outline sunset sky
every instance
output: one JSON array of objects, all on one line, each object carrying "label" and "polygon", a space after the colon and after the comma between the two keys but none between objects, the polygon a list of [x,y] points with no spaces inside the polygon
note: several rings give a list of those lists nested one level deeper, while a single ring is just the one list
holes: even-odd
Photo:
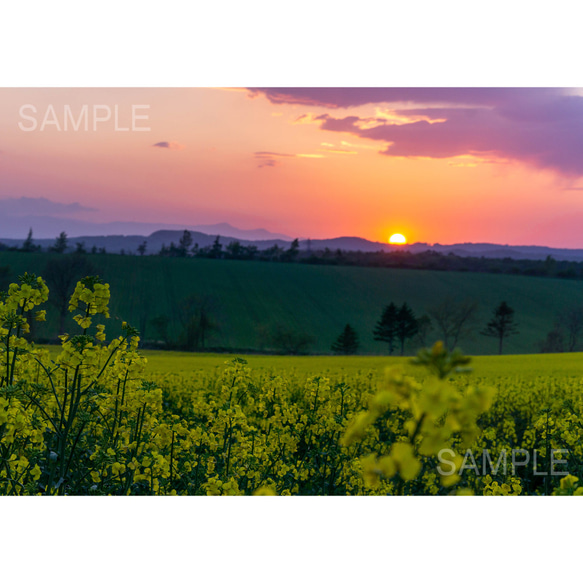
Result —
[{"label": "sunset sky", "polygon": [[[392,233],[403,233],[410,242],[444,243],[485,242],[583,248],[583,90],[570,89],[484,89],[312,88],[266,89],[0,89],[0,208],[18,210],[18,201],[1,202],[22,197],[43,197],[57,204],[37,212],[97,222],[132,221],[197,225],[224,222],[246,229],[263,228],[292,236],[322,238],[349,235],[385,242]],[[68,110],[76,121],[87,104],[88,128],[63,127]],[[94,121],[94,105],[99,118],[112,111],[111,120]],[[132,105],[139,116],[132,132]],[[117,126],[113,116],[117,105]]]}]

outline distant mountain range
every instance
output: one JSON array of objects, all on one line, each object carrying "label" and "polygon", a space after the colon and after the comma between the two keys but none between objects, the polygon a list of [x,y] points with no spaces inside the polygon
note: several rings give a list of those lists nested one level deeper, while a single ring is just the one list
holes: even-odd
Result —
[{"label": "distant mountain range", "polygon": [[138,236],[142,239],[157,231],[180,231],[187,230],[200,233],[249,240],[256,240],[279,239],[290,242],[293,238],[283,234],[270,232],[265,229],[239,229],[227,223],[221,223],[210,225],[166,224],[165,223],[117,222],[99,223],[75,219],[51,216],[19,215],[0,213],[0,239],[10,239],[23,240],[32,227],[34,238],[39,240],[55,238],[60,232],[64,231],[71,237],[94,237],[115,235],[120,236]]},{"label": "distant mountain range", "polygon": [[[134,231],[160,226],[154,224],[121,222],[102,224],[76,221],[88,226],[83,236],[71,236],[69,240],[70,250],[74,249],[77,243],[82,243],[89,252],[93,247],[104,248],[110,253],[137,253],[138,246],[145,241],[147,245],[146,254],[154,254],[159,252],[163,245],[177,244],[185,229],[191,232],[193,243],[202,248],[212,245],[218,235],[224,249],[231,241],[238,241],[243,245],[255,245],[260,251],[276,245],[285,249],[289,248],[291,237],[270,232],[264,229],[246,230],[236,228],[226,223],[193,227],[184,226],[160,229],[154,229],[148,236]],[[449,245],[418,243],[396,247],[387,243],[375,242],[360,237],[339,237],[328,239],[300,239],[300,250],[322,251],[327,248],[331,250],[370,252],[408,251],[414,253],[430,251],[467,257],[505,258],[518,259],[543,260],[549,256],[558,260],[583,261],[583,249],[564,249],[541,246],[516,246],[485,243],[465,243]],[[29,227],[33,228],[34,242],[45,249],[54,243],[54,237],[37,237],[34,224],[30,222],[31,217],[27,217]],[[25,237],[5,237],[3,228],[0,232],[0,242],[10,246],[20,246]],[[114,234],[125,231],[124,235]],[[44,220],[50,217],[38,218]]]}]

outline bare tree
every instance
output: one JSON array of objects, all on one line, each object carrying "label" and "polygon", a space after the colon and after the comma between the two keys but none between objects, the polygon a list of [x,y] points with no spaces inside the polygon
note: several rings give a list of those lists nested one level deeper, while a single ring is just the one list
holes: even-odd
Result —
[{"label": "bare tree", "polygon": [[573,352],[576,348],[583,332],[583,307],[579,306],[572,306],[559,313],[556,319],[556,327],[562,331],[563,333],[565,347],[568,352]]},{"label": "bare tree", "polygon": [[445,345],[449,350],[453,350],[461,339],[471,334],[477,322],[478,302],[469,298],[462,300],[449,296],[428,310],[428,312],[433,319]]},{"label": "bare tree", "polygon": [[428,315],[425,314],[417,318],[418,329],[414,339],[416,345],[422,347],[427,347],[429,344],[428,338],[430,333],[433,329],[433,325],[431,319]]},{"label": "bare tree", "polygon": [[560,328],[556,327],[549,332],[544,340],[538,343],[538,347],[541,353],[559,353],[564,352],[564,347],[565,343],[564,334]]},{"label": "bare tree", "polygon": [[278,353],[294,355],[308,353],[310,346],[314,343],[316,339],[308,333],[298,330],[288,328],[280,324],[277,324],[268,330],[268,342],[271,347],[275,349]]},{"label": "bare tree", "polygon": [[187,350],[193,350],[204,349],[210,337],[220,328],[218,320],[218,303],[214,297],[206,295],[201,296],[195,295],[191,295],[180,303],[178,314],[182,329],[180,340],[181,346]]}]

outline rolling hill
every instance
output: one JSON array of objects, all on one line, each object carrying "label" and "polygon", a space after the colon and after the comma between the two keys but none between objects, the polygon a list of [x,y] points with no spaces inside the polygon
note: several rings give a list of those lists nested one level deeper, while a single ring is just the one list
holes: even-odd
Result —
[{"label": "rolling hill", "polygon": [[[329,353],[331,344],[347,322],[357,330],[361,343],[361,353],[386,354],[386,344],[373,341],[372,331],[385,305],[392,301],[398,304],[408,302],[418,317],[447,296],[477,299],[480,304],[480,328],[484,326],[496,305],[503,300],[515,309],[520,333],[506,341],[506,353],[537,353],[537,345],[552,327],[554,315],[561,307],[583,302],[583,282],[513,275],[408,270],[200,259],[142,256],[86,255],[112,289],[111,314],[140,327],[146,339],[153,338],[152,318],[165,315],[171,320],[170,332],[177,335],[179,307],[184,298],[193,295],[212,298],[220,328],[210,342],[212,346],[238,350],[262,348],[264,331],[279,324],[282,328],[305,332],[316,338],[312,350],[319,353]],[[12,279],[24,271],[42,273],[47,260],[55,257],[49,254],[2,252],[0,256],[0,266],[10,266]],[[496,352],[496,340],[477,334],[462,341],[461,346],[467,353],[492,354]],[[47,323],[38,324],[37,334],[48,338],[56,335],[56,317],[54,308],[49,308]],[[113,320],[110,334],[119,331],[120,320]],[[429,335],[429,341],[437,340],[438,335],[434,332]]]}]

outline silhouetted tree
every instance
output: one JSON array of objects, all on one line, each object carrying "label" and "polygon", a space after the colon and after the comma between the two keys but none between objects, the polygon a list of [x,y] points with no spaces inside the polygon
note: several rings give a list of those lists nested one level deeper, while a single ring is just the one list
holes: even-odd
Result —
[{"label": "silhouetted tree", "polygon": [[21,251],[26,252],[36,252],[41,250],[40,246],[34,244],[33,237],[33,231],[30,227],[28,235],[22,246]]},{"label": "silhouetted tree", "polygon": [[69,254],[62,257],[50,259],[47,263],[44,269],[43,276],[50,290],[49,297],[49,301],[57,308],[59,315],[59,321],[58,330],[59,336],[65,332],[65,324],[68,313],[69,300],[74,290],[76,283],[82,278],[95,272],[95,267],[83,256],[73,254]]},{"label": "silhouetted tree", "polygon": [[476,322],[476,318],[478,307],[478,303],[470,299],[458,300],[449,296],[442,301],[428,310],[429,314],[433,319],[440,334],[445,346],[451,351],[455,348],[461,338],[469,336]]},{"label": "silhouetted tree", "polygon": [[258,254],[258,250],[257,246],[251,245],[247,246],[243,246],[242,249],[243,254],[243,258],[247,260],[255,260]]},{"label": "silhouetted tree", "polygon": [[482,335],[493,337],[498,339],[499,343],[499,354],[502,354],[503,341],[510,336],[518,333],[517,325],[514,321],[514,309],[509,306],[505,301],[502,301],[494,311],[494,315],[481,332]]},{"label": "silhouetted tree", "polygon": [[219,329],[217,315],[218,307],[216,299],[211,296],[203,296],[191,295],[180,304],[179,319],[182,326],[182,332],[180,336],[180,346],[187,350],[193,350],[204,349],[211,335]]},{"label": "silhouetted tree", "polygon": [[279,324],[268,331],[268,344],[277,351],[284,354],[300,354],[308,352],[309,347],[315,340],[313,336],[305,332],[286,328]]},{"label": "silhouetted tree", "polygon": [[184,230],[183,234],[179,240],[178,251],[178,255],[184,257],[188,255],[189,250],[193,243],[193,239],[191,234],[189,230]]},{"label": "silhouetted tree", "polygon": [[222,245],[220,242],[220,236],[217,236],[208,254],[209,259],[210,258],[219,259],[223,256]]},{"label": "silhouetted tree", "polygon": [[78,242],[77,241],[76,246],[74,253],[79,254],[86,254],[85,242]]},{"label": "silhouetted tree", "polygon": [[556,327],[548,333],[544,341],[539,343],[539,348],[540,352],[545,353],[559,353],[564,352],[565,339],[563,332],[560,328]]},{"label": "silhouetted tree", "polygon": [[276,244],[271,247],[262,251],[261,254],[261,258],[270,261],[279,261],[282,254],[284,250]]},{"label": "silhouetted tree", "polygon": [[397,338],[397,326],[398,310],[394,303],[391,302],[384,310],[380,319],[377,323],[374,330],[373,335],[374,340],[379,341],[387,342],[389,350],[389,354],[393,354],[395,342]]},{"label": "silhouetted tree", "polygon": [[54,244],[48,248],[49,252],[53,253],[57,253],[61,254],[65,252],[68,246],[67,238],[67,234],[63,231],[56,239]]},{"label": "silhouetted tree", "polygon": [[296,237],[292,242],[289,249],[283,252],[281,256],[281,261],[288,262],[292,262],[297,258],[299,251],[299,241]]},{"label": "silhouetted tree", "polygon": [[421,317],[417,318],[418,328],[417,332],[414,338],[417,344],[422,347],[427,347],[429,344],[428,335],[429,337],[429,332],[433,329],[433,325],[431,319],[428,315],[422,315]]},{"label": "silhouetted tree", "polygon": [[397,317],[396,336],[400,343],[401,349],[401,356],[405,355],[404,354],[405,341],[413,337],[417,334],[419,327],[417,320],[411,308],[405,302],[398,311]]},{"label": "silhouetted tree", "polygon": [[564,332],[564,339],[565,349],[570,352],[575,351],[583,331],[583,307],[579,306],[573,306],[560,312],[556,319],[556,328]]},{"label": "silhouetted tree", "polygon": [[354,329],[351,325],[347,323],[343,331],[332,345],[331,348],[334,353],[346,355],[354,354],[358,351],[359,343],[356,331]]},{"label": "silhouetted tree", "polygon": [[226,249],[226,257],[230,259],[241,259],[243,255],[243,248],[239,241],[233,241],[229,243]]},{"label": "silhouetted tree", "polygon": [[144,256],[147,246],[147,241],[143,241],[138,247],[137,250],[140,256]]},{"label": "silhouetted tree", "polygon": [[556,266],[557,262],[551,255],[547,255],[547,256],[544,262],[544,269],[547,275],[552,276],[556,270]]}]

